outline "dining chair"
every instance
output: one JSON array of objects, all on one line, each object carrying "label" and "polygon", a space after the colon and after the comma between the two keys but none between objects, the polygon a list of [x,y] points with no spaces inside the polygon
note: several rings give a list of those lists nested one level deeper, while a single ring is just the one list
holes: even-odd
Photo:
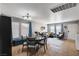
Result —
[{"label": "dining chair", "polygon": [[30,50],[31,51],[34,53],[35,56],[37,52],[38,53],[39,46],[38,45],[35,39],[36,38],[27,38],[27,56]]},{"label": "dining chair", "polygon": [[26,42],[27,39],[22,36],[21,37],[22,41],[23,39],[22,49],[22,53],[24,50],[25,45],[27,48],[27,40]]},{"label": "dining chair", "polygon": [[47,39],[44,35],[43,41],[42,39],[38,44],[41,45],[39,46],[44,48],[44,52],[46,52],[47,46]]}]

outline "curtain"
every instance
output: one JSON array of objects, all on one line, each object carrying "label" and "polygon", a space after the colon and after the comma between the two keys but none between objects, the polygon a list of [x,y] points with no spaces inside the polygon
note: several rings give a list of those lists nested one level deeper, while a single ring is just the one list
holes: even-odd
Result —
[{"label": "curtain", "polygon": [[32,35],[32,25],[30,21],[29,23],[29,37],[33,36]]}]

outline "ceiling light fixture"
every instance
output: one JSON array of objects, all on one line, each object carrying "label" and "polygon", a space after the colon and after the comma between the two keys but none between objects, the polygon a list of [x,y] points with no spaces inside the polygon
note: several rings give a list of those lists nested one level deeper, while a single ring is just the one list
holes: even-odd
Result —
[{"label": "ceiling light fixture", "polygon": [[28,12],[27,15],[23,16],[23,19],[26,20],[30,21],[31,20],[31,16]]}]

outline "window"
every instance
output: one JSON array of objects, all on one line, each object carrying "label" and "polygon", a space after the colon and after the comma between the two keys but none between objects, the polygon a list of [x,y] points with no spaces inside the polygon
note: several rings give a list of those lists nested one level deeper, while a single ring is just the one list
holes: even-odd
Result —
[{"label": "window", "polygon": [[56,34],[60,34],[58,33],[61,32],[62,26],[60,25],[56,25]]},{"label": "window", "polygon": [[12,34],[13,38],[15,38],[19,37],[19,22],[12,22]]},{"label": "window", "polygon": [[24,36],[28,36],[29,30],[29,24],[27,23],[28,24],[24,23],[21,23],[21,35]]},{"label": "window", "polygon": [[60,34],[58,33],[63,31],[62,24],[55,24],[53,25],[49,25],[48,30],[50,31],[48,32],[52,32],[58,34]]},{"label": "window", "polygon": [[55,32],[55,26],[53,25],[51,26],[50,27],[50,32],[56,33]]}]

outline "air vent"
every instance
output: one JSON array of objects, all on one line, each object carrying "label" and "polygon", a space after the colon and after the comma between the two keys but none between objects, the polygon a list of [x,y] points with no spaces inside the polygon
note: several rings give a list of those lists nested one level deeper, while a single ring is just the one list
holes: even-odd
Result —
[{"label": "air vent", "polygon": [[50,10],[54,13],[64,10],[74,7],[78,4],[75,3],[66,3],[66,4],[59,6]]}]

